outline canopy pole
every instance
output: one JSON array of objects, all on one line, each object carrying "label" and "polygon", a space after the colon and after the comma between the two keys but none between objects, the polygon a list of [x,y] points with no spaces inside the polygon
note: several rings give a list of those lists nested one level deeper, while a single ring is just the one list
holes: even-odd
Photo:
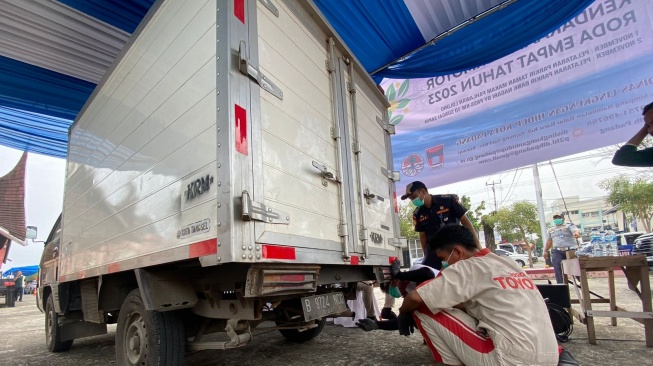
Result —
[{"label": "canopy pole", "polygon": [[536,196],[540,226],[541,231],[540,236],[542,239],[543,244],[543,248],[545,247],[547,238],[547,227],[543,201],[542,194],[542,190],[539,173],[537,166],[537,164],[533,164],[533,174],[536,192]]},{"label": "canopy pole", "polygon": [[423,49],[434,44],[438,41],[475,22],[495,12],[503,9],[517,1],[518,0],[507,0],[479,14],[456,26],[444,32],[439,34],[428,42],[416,49],[408,53],[403,56],[392,61],[377,69],[370,73],[371,76],[409,57]]}]

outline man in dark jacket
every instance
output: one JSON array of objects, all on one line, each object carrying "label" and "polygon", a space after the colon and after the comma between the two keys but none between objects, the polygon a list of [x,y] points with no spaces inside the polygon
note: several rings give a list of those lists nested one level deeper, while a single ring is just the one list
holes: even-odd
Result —
[{"label": "man in dark jacket", "polygon": [[653,147],[638,150],[638,147],[648,134],[653,135],[653,103],[650,103],[643,108],[643,112],[644,126],[623,146],[616,152],[611,163],[621,166],[642,167],[653,167]]}]

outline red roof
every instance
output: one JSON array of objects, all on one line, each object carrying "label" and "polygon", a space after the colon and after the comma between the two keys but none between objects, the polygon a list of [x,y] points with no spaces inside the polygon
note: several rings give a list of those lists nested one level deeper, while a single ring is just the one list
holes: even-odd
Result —
[{"label": "red roof", "polygon": [[0,226],[8,230],[11,235],[21,240],[25,240],[25,229],[26,225],[24,204],[25,198],[25,173],[27,154],[25,152],[11,172],[0,178]]}]

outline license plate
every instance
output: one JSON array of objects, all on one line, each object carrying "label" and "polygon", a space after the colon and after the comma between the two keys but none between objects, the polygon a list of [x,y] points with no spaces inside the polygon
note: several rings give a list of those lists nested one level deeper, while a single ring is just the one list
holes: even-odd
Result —
[{"label": "license plate", "polygon": [[305,322],[333,314],[341,313],[347,310],[346,300],[342,292],[338,292],[318,295],[302,298],[301,301],[303,309]]}]

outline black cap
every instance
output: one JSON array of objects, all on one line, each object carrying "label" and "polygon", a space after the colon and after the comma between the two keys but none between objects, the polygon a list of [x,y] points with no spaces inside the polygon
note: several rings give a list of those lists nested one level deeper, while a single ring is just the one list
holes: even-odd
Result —
[{"label": "black cap", "polygon": [[422,188],[427,189],[426,185],[420,181],[415,181],[411,183],[409,183],[406,187],[406,193],[400,197],[402,198],[400,199],[404,200],[409,197],[412,193],[418,189]]},{"label": "black cap", "polygon": [[560,218],[564,217],[564,213],[560,212],[559,214],[558,212],[554,214],[553,217],[553,218],[560,217]]}]

